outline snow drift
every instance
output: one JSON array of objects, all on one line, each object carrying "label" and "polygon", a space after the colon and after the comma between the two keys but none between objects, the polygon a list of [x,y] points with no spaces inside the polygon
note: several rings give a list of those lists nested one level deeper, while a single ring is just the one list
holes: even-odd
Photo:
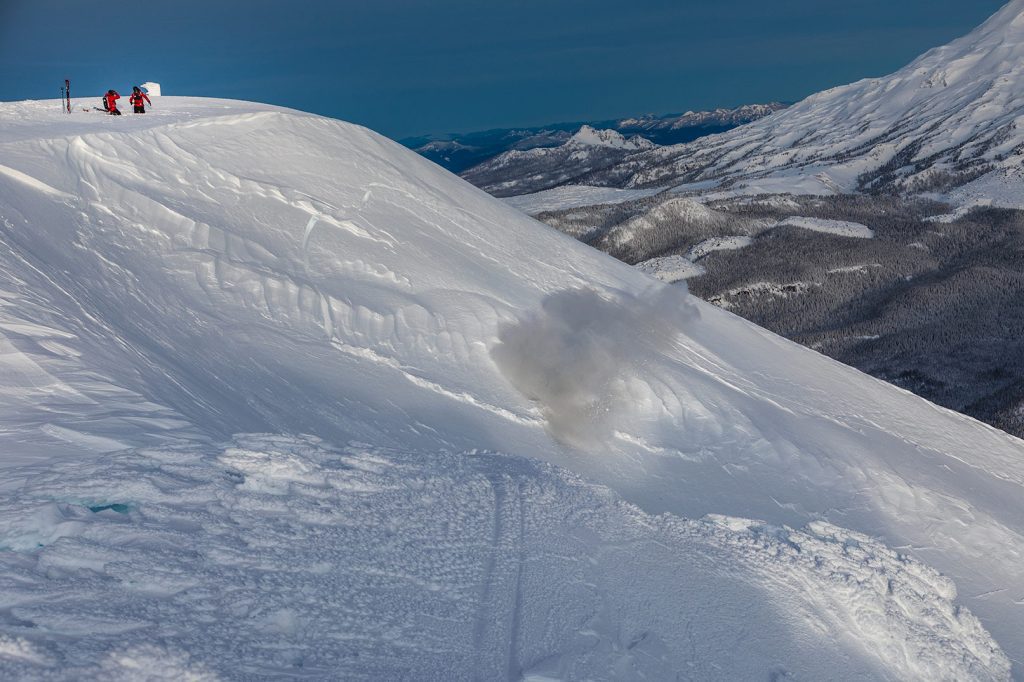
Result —
[{"label": "snow drift", "polygon": [[689,297],[535,222],[401,147],[362,128],[310,115],[248,103],[168,97],[146,116],[61,115],[50,103],[0,104],[0,445],[4,474],[0,512],[0,672],[14,677],[108,678],[158,666],[198,676],[611,678],[829,676],[1005,679],[1024,653],[1020,566],[1024,545],[1024,443],[858,373]]}]

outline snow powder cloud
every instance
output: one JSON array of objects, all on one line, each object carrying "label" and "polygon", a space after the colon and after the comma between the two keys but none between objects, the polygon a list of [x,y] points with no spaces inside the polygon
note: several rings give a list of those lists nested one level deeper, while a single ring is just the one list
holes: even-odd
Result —
[{"label": "snow powder cloud", "polygon": [[638,295],[621,292],[600,292],[590,289],[565,290],[548,295],[540,309],[499,330],[499,344],[492,349],[492,357],[508,381],[527,397],[541,405],[552,435],[561,442],[578,447],[594,448],[607,440],[630,413],[627,381],[641,376],[647,358],[665,351],[683,329],[699,318],[699,311],[688,298],[685,286],[656,286]]}]

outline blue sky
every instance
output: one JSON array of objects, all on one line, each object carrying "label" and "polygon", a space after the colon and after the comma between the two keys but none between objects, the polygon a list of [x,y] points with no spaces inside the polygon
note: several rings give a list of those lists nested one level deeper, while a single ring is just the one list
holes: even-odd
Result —
[{"label": "blue sky", "polygon": [[925,50],[968,32],[1004,4],[1003,0],[525,0],[500,2],[491,0],[248,0],[240,3],[221,0],[0,0],[0,101],[56,97],[64,77],[73,79],[73,95],[100,94],[111,87],[123,92],[143,80],[161,81],[165,93],[228,97],[276,103],[358,122],[392,136],[606,118],[645,113],[665,113],[774,100],[794,101],[821,89],[893,71]]}]

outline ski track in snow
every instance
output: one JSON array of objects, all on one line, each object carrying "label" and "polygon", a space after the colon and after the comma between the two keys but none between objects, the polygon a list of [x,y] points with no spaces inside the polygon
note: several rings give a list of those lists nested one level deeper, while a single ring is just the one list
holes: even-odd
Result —
[{"label": "ski track in snow", "polygon": [[[691,521],[668,516],[650,517],[603,489],[548,465],[496,454],[406,452],[330,447],[315,439],[250,434],[220,449],[183,447],[129,451],[98,460],[68,461],[38,472],[27,486],[0,504],[0,523],[5,551],[0,552],[0,673],[9,679],[130,679],[141,669],[164,670],[167,677],[202,679],[296,676],[338,679],[520,679],[532,675],[560,679],[663,679],[677,669],[702,679],[748,678],[773,672],[819,679],[840,667],[852,676],[930,679],[999,679],[1010,665],[971,614],[955,606],[953,582],[868,538],[819,522],[802,532],[724,516]],[[806,647],[821,647],[814,658],[792,657]],[[770,602],[746,600],[762,590],[775,595]],[[748,655],[730,655],[741,641]]]},{"label": "ski track in snow", "polygon": [[[1024,444],[791,344],[560,235],[366,129],[259,104],[165,97],[147,117],[59,116],[41,104],[0,105],[0,446],[5,479],[0,485],[0,669],[12,678],[113,679],[160,668],[173,677],[517,678],[609,679],[827,677],[839,670],[878,679],[1004,679],[1023,654]],[[314,433],[318,438],[239,435],[246,433]]]}]

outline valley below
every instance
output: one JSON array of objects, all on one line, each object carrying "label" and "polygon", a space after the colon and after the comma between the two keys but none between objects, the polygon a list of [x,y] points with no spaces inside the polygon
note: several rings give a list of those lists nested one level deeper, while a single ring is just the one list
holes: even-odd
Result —
[{"label": "valley below", "polygon": [[[692,198],[667,194],[618,203],[539,212],[541,221],[666,281],[685,281],[693,294],[795,341],[944,406],[969,415],[1015,435],[1024,436],[1024,210],[980,208],[958,217],[949,214],[950,207],[934,201],[871,195],[743,197],[699,203]],[[863,226],[861,232],[834,226]]]}]

